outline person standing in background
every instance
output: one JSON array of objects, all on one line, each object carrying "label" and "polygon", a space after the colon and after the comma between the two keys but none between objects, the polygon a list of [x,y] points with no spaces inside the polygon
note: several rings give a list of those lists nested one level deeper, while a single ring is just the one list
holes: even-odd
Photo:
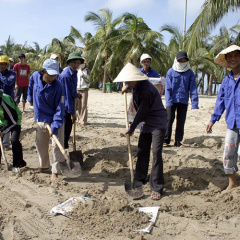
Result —
[{"label": "person standing in background", "polygon": [[87,125],[88,111],[87,105],[88,99],[88,95],[90,79],[90,71],[87,67],[85,60],[84,61],[80,66],[78,69],[77,78],[78,79],[77,84],[78,101],[78,106],[77,110],[78,114],[78,123],[81,125]]},{"label": "person standing in background", "polygon": [[[53,53],[52,55],[51,53],[50,59],[57,60],[55,61],[59,62],[59,58],[58,55]],[[63,71],[62,66],[61,68],[59,64],[59,72],[61,73]]]},{"label": "person standing in background", "polygon": [[174,145],[179,148],[182,144],[181,142],[184,135],[184,128],[187,112],[189,97],[190,96],[192,105],[192,109],[198,109],[198,95],[194,72],[190,69],[189,60],[186,52],[182,51],[179,51],[176,56],[174,60],[173,66],[168,70],[166,78],[165,92],[165,96],[167,113],[167,120],[166,133],[164,141],[164,145],[166,146],[170,144],[172,132],[172,126],[175,119],[175,112],[177,112],[177,118],[175,136],[175,141]]},{"label": "person standing in background", "polygon": [[[0,90],[1,88],[4,92],[6,94],[12,97],[13,100],[14,98],[14,88],[16,80],[16,73],[13,71],[8,69],[9,60],[7,56],[3,55],[1,56],[0,57]],[[3,142],[4,149],[5,151],[10,150],[10,131],[5,134],[4,133]]]},{"label": "person standing in background", "polygon": [[14,65],[14,61],[13,58],[9,58],[9,70],[13,70]]},{"label": "person standing in background", "polygon": [[15,101],[17,104],[18,105],[20,101],[21,95],[22,97],[22,111],[24,114],[25,110],[25,106],[27,99],[27,95],[29,82],[30,76],[30,67],[29,65],[25,63],[25,58],[26,60],[25,53],[24,55],[23,53],[19,55],[19,58],[20,62],[15,64],[13,69],[16,73],[17,74],[16,79],[15,90],[16,88],[16,96]]},{"label": "person standing in background", "polygon": [[69,54],[67,61],[68,67],[59,75],[59,79],[63,84],[65,91],[65,124],[64,143],[64,147],[65,149],[69,148],[68,142],[69,140],[72,129],[72,125],[76,120],[75,102],[77,97],[78,97],[77,92],[77,69],[79,68],[80,64],[84,62],[84,59],[82,58],[80,53],[76,52],[73,52]]}]

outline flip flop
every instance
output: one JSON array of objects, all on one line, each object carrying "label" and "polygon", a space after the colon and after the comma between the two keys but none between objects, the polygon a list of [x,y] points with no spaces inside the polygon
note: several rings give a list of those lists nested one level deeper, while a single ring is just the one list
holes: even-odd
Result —
[{"label": "flip flop", "polygon": [[160,200],[161,196],[161,194],[157,192],[152,192],[151,196],[149,197],[153,200]]}]

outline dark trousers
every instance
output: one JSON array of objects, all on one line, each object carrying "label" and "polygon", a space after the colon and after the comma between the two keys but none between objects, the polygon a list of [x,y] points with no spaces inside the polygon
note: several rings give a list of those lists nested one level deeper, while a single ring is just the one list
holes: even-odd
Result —
[{"label": "dark trousers", "polygon": [[73,122],[72,124],[71,114],[69,114],[69,113],[65,111],[65,127],[64,132],[65,130],[64,135],[64,147],[65,149],[69,148],[68,142],[69,140],[72,129],[72,126]]},{"label": "dark trousers", "polygon": [[167,110],[167,119],[166,132],[164,142],[168,144],[169,144],[171,140],[172,130],[172,126],[175,119],[175,112],[177,112],[176,123],[175,138],[175,142],[178,141],[182,141],[184,134],[184,128],[187,112],[188,105],[180,103],[174,103],[173,105],[166,108]]},{"label": "dark trousers", "polygon": [[139,138],[137,156],[138,157],[136,167],[135,175],[135,179],[139,181],[143,181],[146,179],[148,171],[149,165],[150,157],[151,143],[152,145],[153,160],[152,167],[150,178],[150,183],[151,191],[162,193],[164,185],[163,170],[162,150],[165,132],[165,129],[159,129],[149,133],[145,133],[141,132]]},{"label": "dark trousers", "polygon": [[[22,167],[26,166],[26,162],[23,159],[22,145],[19,140],[20,135],[21,131],[21,126],[19,125],[17,125],[11,129],[11,142],[12,146],[13,160],[13,167]],[[1,150],[0,152],[0,159],[1,157]]]}]

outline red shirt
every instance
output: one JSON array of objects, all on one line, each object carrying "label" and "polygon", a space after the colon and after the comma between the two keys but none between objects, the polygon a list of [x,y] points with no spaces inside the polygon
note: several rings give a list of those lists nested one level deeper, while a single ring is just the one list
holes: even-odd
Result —
[{"label": "red shirt", "polygon": [[30,74],[30,66],[27,64],[22,65],[21,63],[17,63],[14,65],[13,72],[14,70],[17,74],[17,84],[18,86],[22,86],[24,87],[29,85],[28,74]]}]

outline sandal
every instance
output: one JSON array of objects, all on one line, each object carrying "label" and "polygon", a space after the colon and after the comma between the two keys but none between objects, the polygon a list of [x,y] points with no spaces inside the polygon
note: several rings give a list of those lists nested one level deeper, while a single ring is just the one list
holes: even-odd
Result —
[{"label": "sandal", "polygon": [[42,173],[50,168],[39,168],[35,170],[34,173]]},{"label": "sandal", "polygon": [[153,200],[160,200],[161,196],[161,194],[157,192],[152,192],[151,196],[149,197]]}]

